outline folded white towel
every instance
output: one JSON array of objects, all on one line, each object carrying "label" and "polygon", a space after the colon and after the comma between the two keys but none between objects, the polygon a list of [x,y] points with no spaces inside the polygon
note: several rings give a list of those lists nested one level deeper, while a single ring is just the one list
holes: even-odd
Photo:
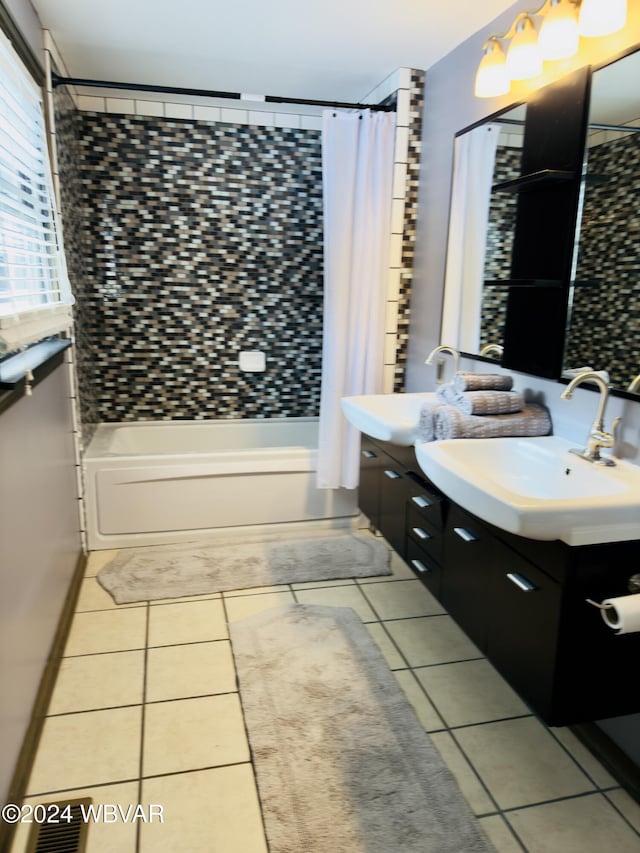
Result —
[{"label": "folded white towel", "polygon": [[457,392],[480,390],[497,390],[510,391],[513,385],[513,378],[507,375],[487,374],[464,372],[457,372],[454,377],[453,382],[453,386]]},{"label": "folded white towel", "polygon": [[546,408],[538,404],[528,404],[518,413],[495,415],[467,415],[457,407],[444,405],[437,409],[435,416],[435,439],[483,438],[517,436],[538,436],[550,434],[551,428],[551,419]]},{"label": "folded white towel", "polygon": [[417,432],[416,443],[429,442],[435,440],[435,415],[437,410],[443,405],[438,399],[425,401],[421,409],[420,414]]}]

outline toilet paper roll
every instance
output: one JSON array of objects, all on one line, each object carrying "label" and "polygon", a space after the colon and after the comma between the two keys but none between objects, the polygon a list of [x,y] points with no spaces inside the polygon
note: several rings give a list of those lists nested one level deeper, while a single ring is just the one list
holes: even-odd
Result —
[{"label": "toilet paper roll", "polygon": [[607,625],[616,631],[617,634],[631,633],[640,631],[640,594],[631,594],[629,595],[606,599],[601,604],[607,608],[601,610],[602,617]]}]

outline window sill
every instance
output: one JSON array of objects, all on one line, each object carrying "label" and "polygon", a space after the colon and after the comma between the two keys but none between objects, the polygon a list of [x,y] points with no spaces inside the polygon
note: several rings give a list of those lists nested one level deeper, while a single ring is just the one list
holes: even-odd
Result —
[{"label": "window sill", "polygon": [[[27,385],[34,387],[62,363],[64,359],[63,351],[71,346],[71,339],[54,339],[41,342],[20,353],[9,357],[0,363],[0,414],[25,395],[25,390]],[[27,383],[26,376],[30,371],[33,378]]]}]

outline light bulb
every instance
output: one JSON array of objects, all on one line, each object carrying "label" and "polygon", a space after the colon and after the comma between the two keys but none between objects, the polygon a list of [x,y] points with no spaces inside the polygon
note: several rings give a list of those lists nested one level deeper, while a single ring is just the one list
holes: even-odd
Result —
[{"label": "light bulb", "polygon": [[586,37],[597,37],[609,35],[616,32],[625,26],[627,13],[627,0],[583,0],[580,8],[579,21],[579,34]]},{"label": "light bulb", "polygon": [[568,58],[575,55],[578,51],[579,40],[578,27],[577,8],[573,0],[552,0],[550,8],[542,23],[538,40],[540,53],[543,59],[556,60]]},{"label": "light bulb", "polygon": [[484,54],[477,71],[475,82],[475,97],[494,97],[508,93],[510,86],[509,76],[507,72],[505,55],[501,45],[497,38],[493,37],[484,44]]},{"label": "light bulb", "polygon": [[512,80],[523,80],[538,76],[542,73],[542,60],[537,41],[537,34],[532,19],[524,13],[516,20],[515,32],[507,53],[506,62],[509,75]]}]

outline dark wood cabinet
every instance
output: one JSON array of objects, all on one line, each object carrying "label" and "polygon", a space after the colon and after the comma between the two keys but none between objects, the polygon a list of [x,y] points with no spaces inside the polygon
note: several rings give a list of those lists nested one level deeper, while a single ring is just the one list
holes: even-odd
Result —
[{"label": "dark wood cabinet", "polygon": [[558,645],[561,585],[516,551],[500,540],[494,529],[454,505],[451,509],[449,526],[446,536],[446,565],[443,579],[442,602],[449,612],[507,680],[546,720],[553,710],[551,701]]},{"label": "dark wood cabinet", "polygon": [[441,601],[450,614],[463,628],[473,642],[486,654],[487,646],[488,614],[492,606],[491,588],[488,582],[495,561],[496,541],[482,524],[452,504],[445,534],[445,570],[443,574]]},{"label": "dark wood cabinet", "polygon": [[[640,657],[640,634],[615,635],[588,599],[596,601],[628,593],[628,579],[640,569],[640,542],[624,542],[572,547],[558,541],[527,540],[487,524],[451,502],[419,472],[412,448],[400,448],[363,437],[363,448],[377,455],[363,456],[360,507],[479,648],[538,715],[550,725],[566,725],[640,712],[640,697],[632,682]],[[400,476],[391,478],[384,471],[392,471]]]},{"label": "dark wood cabinet", "polygon": [[403,558],[407,558],[408,534],[407,515],[410,506],[412,514],[411,536],[420,545],[433,538],[433,547],[426,549],[431,552],[430,560],[437,559],[437,550],[442,541],[444,497],[424,478],[417,463],[413,447],[402,447],[362,435],[359,494],[358,503],[361,510],[369,519],[373,527],[381,532],[392,546]]}]

